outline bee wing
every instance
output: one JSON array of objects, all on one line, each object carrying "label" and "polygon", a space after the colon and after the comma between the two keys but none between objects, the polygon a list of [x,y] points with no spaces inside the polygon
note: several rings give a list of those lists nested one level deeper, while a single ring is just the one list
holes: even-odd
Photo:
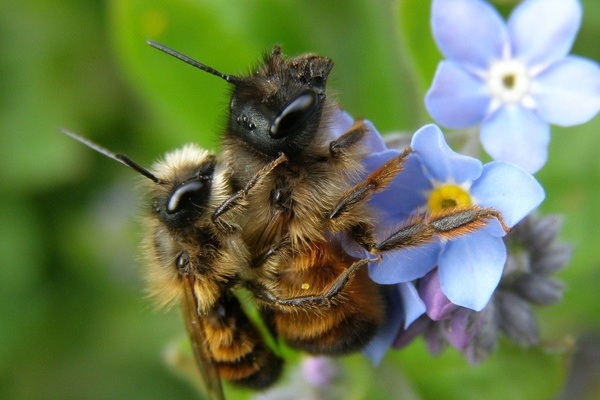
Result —
[{"label": "bee wing", "polygon": [[212,400],[223,400],[225,399],[218,370],[212,361],[207,343],[203,326],[197,311],[197,304],[195,295],[193,289],[193,283],[189,277],[184,277],[184,296],[182,300],[182,307],[185,321],[196,361],[201,375],[202,383],[206,395]]}]

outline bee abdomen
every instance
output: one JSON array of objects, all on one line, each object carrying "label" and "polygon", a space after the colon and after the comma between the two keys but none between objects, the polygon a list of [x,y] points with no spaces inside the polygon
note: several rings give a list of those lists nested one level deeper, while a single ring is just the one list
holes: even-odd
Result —
[{"label": "bee abdomen", "polygon": [[280,377],[282,370],[283,360],[272,352],[268,347],[261,343],[257,343],[254,347],[253,350],[241,358],[229,361],[221,361],[216,363],[222,378],[228,380],[234,384],[254,389],[263,389],[268,387],[274,383]]},{"label": "bee abdomen", "polygon": [[257,389],[266,388],[276,381],[282,373],[283,360],[279,357],[266,345],[260,333],[244,313],[236,297],[229,295],[227,301],[209,317],[204,320],[205,324],[206,340],[209,345],[212,359],[217,368],[221,377],[237,385]]},{"label": "bee abdomen", "polygon": [[339,295],[344,300],[332,302],[331,307],[324,310],[310,308],[302,310],[294,310],[289,308],[282,308],[275,313],[276,331],[283,337],[290,346],[313,354],[332,355],[341,355],[360,350],[372,339],[379,327],[383,323],[385,314],[385,302],[378,286],[368,278],[366,269],[358,272]]},{"label": "bee abdomen", "polygon": [[[315,336],[304,335],[309,330],[300,330],[293,332],[280,332],[286,339],[288,344],[293,347],[312,354],[327,355],[342,355],[354,352],[362,349],[372,339],[380,325],[380,321],[363,319],[362,316],[352,316],[345,319],[330,329],[322,332]],[[323,318],[320,316],[314,316],[314,318]]]}]

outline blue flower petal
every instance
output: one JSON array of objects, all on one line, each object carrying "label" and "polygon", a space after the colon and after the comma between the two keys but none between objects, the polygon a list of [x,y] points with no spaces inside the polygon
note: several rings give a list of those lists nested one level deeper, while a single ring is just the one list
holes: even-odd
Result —
[{"label": "blue flower petal", "polygon": [[369,263],[369,275],[372,280],[380,284],[393,284],[412,281],[423,276],[436,266],[441,248],[441,242],[437,241],[414,248],[405,250],[389,251],[385,252],[382,259],[378,262]]},{"label": "blue flower petal", "polygon": [[340,109],[336,109],[333,114],[330,122],[329,123],[329,131],[328,129],[330,135],[329,140],[334,140],[338,138],[348,130],[352,126],[354,122],[354,118],[344,111]]},{"label": "blue flower petal", "polygon": [[481,125],[481,141],[484,148],[494,159],[511,162],[531,173],[537,172],[547,160],[547,149],[550,138],[550,129],[548,123],[542,120],[535,111],[516,105],[507,105],[497,110],[492,117],[488,119]]},{"label": "blue flower petal", "polygon": [[363,159],[363,165],[365,168],[365,174],[363,178],[376,170],[380,167],[386,162],[394,157],[396,157],[400,154],[400,150],[391,149],[373,153]]},{"label": "blue flower petal", "polygon": [[388,149],[385,144],[384,139],[372,123],[372,122],[368,120],[364,120],[365,126],[367,127],[367,131],[366,136],[363,140],[363,142],[367,147],[369,153],[373,153],[382,152]]},{"label": "blue flower petal", "polygon": [[429,113],[436,122],[448,128],[465,128],[481,123],[489,109],[490,99],[484,82],[479,78],[465,70],[461,65],[450,61],[441,61],[438,67],[431,86],[425,97],[425,105]]},{"label": "blue flower petal", "polygon": [[449,59],[463,64],[476,70],[486,70],[491,60],[500,59],[505,45],[508,41],[508,36],[505,24],[501,17],[493,7],[486,2],[478,0],[434,0],[432,8],[432,28],[435,41],[443,54]]},{"label": "blue flower petal", "polygon": [[505,223],[511,228],[542,203],[545,196],[544,190],[534,177],[515,165],[502,162],[491,162],[485,165],[481,177],[473,183],[470,192],[473,199],[479,205],[496,209],[501,212]]},{"label": "blue flower petal", "polygon": [[403,303],[405,316],[404,323],[404,329],[406,329],[418,318],[425,313],[426,309],[425,304],[420,297],[416,288],[413,283],[409,282],[410,283],[401,283],[397,285]]},{"label": "blue flower petal", "polygon": [[372,360],[375,365],[379,364],[384,355],[389,349],[402,328],[403,322],[406,328],[410,324],[417,318],[424,313],[425,307],[423,303],[420,299],[412,283],[398,284],[390,290],[388,298],[388,305],[386,319],[384,325],[379,328],[376,335],[367,345],[363,350],[363,353]]},{"label": "blue flower petal", "polygon": [[581,23],[582,11],[579,1],[575,0],[529,0],[524,2],[514,10],[508,21],[508,28],[514,52],[513,56],[531,67],[545,67],[565,57],[570,51]]},{"label": "blue flower petal", "polygon": [[454,152],[446,143],[443,133],[436,125],[431,124],[423,127],[414,134],[411,144],[412,149],[424,166],[427,174],[430,178],[440,182],[446,182],[461,183],[473,181],[480,176],[482,169],[482,163],[477,159]]},{"label": "blue flower petal", "polygon": [[[405,163],[402,171],[392,182],[386,189],[373,195],[369,203],[379,214],[382,218],[395,220],[397,224],[411,216],[417,208],[427,203],[426,193],[432,189],[431,181],[424,175],[420,161],[414,155],[410,155]],[[391,158],[388,150],[387,154],[381,153],[368,157],[364,162],[370,166],[372,162],[378,163],[382,157],[387,159]],[[399,152],[394,152],[396,157]]]},{"label": "blue flower petal", "polygon": [[577,125],[589,121],[600,111],[600,68],[597,62],[574,56],[569,56],[553,65],[541,74],[537,76],[534,82],[535,86],[533,90],[540,115],[547,121],[554,124],[565,126]]},{"label": "blue flower petal", "polygon": [[338,235],[342,248],[346,253],[352,257],[359,259],[366,258],[370,258],[371,254],[353,238],[346,232],[338,234]]},{"label": "blue flower petal", "polygon": [[457,305],[479,311],[485,307],[498,284],[500,280],[507,255],[505,246],[502,238],[491,236],[480,230],[462,238],[447,243],[440,256],[439,265],[439,271],[442,290],[450,300]]},{"label": "blue flower petal", "polygon": [[487,223],[485,227],[481,228],[481,231],[486,233],[492,236],[498,237],[502,237],[506,236],[507,233],[502,225],[499,220],[498,220],[494,218]]},{"label": "blue flower petal", "polygon": [[393,343],[398,332],[398,330],[394,330],[401,327],[402,319],[397,316],[393,319],[388,318],[385,322],[385,325],[380,328],[376,334],[366,346],[362,350],[363,355],[370,359],[374,366],[378,366],[381,361]]}]

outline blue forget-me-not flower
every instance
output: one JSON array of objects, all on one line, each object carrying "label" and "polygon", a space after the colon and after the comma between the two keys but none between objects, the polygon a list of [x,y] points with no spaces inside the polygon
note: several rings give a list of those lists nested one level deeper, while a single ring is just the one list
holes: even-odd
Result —
[{"label": "blue forget-me-not flower", "polygon": [[464,128],[479,125],[482,145],[494,159],[513,162],[531,173],[538,171],[546,162],[550,131],[549,124],[568,126],[584,123],[594,117],[600,109],[600,69],[597,62],[568,54],[581,24],[582,10],[578,0],[526,0],[515,9],[506,23],[490,4],[482,0],[434,0],[431,19],[434,39],[446,59],[440,63],[425,100],[428,111],[439,124],[449,128]]},{"label": "blue forget-me-not flower", "polygon": [[[378,210],[394,210],[385,217],[383,226],[401,223],[417,213],[436,214],[450,208],[462,208],[477,206],[494,209],[500,212],[505,226],[512,227],[540,204],[545,196],[543,189],[531,175],[513,164],[496,161],[483,165],[479,160],[456,153],[447,145],[440,129],[434,125],[427,125],[414,134],[411,145],[412,152],[404,169],[386,191],[373,197],[372,202]],[[369,267],[370,278],[381,284],[393,284],[403,282],[410,282],[422,277],[437,266],[439,271],[442,290],[452,303],[478,311],[486,305],[499,282],[507,255],[506,248],[502,238],[506,232],[501,222],[494,218],[483,228],[452,240],[440,239],[432,243],[412,249],[387,252],[381,261],[372,263]],[[393,149],[370,157],[365,160],[366,166],[373,162],[378,165],[381,159],[393,156]]]}]

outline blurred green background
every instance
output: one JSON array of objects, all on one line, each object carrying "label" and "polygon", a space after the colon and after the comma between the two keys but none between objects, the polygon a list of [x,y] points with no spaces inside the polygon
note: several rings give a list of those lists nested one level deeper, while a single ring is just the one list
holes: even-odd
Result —
[{"label": "blurred green background", "polygon": [[[141,234],[142,199],[136,189],[138,176],[57,132],[62,125],[147,165],[163,153],[191,141],[214,149],[225,117],[228,87],[223,81],[185,65],[145,45],[146,38],[157,40],[226,73],[246,73],[275,42],[289,55],[312,51],[334,58],[335,65],[330,84],[350,114],[370,118],[381,131],[412,130],[429,121],[421,100],[440,57],[429,35],[429,1],[213,0],[131,0],[127,1],[27,0],[16,2],[4,1],[0,7],[0,268],[0,399],[127,399],[200,398],[195,389],[167,367],[162,357],[166,344],[185,336],[178,310],[155,312],[143,293],[138,244]],[[581,334],[600,330],[600,234],[600,161],[600,119],[590,123],[567,130],[553,127],[549,164],[537,175],[548,192],[541,212],[565,214],[563,239],[575,245],[574,261],[559,275],[567,284],[563,303],[539,311],[544,349],[523,350],[506,343],[483,366],[471,367],[452,349],[435,358],[427,354],[420,340],[401,352],[390,353],[378,371],[357,355],[346,363],[355,398],[373,398],[371,393],[410,393],[403,398],[445,399],[551,399],[560,389],[571,351],[570,343]],[[600,1],[584,0],[585,19],[573,53],[600,60]],[[515,2],[500,1],[503,12]]]}]

